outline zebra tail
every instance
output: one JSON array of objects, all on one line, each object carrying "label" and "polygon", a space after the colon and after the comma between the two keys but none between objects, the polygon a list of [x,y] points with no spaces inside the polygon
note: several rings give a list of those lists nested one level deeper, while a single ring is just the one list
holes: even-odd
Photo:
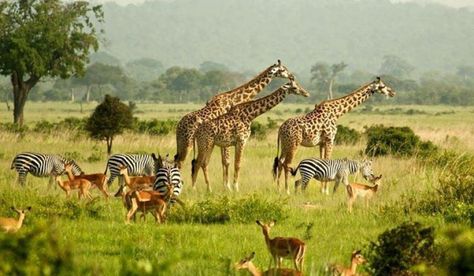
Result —
[{"label": "zebra tail", "polygon": [[14,166],[16,158],[14,158],[11,164],[11,168],[9,169],[13,169],[16,167]]},{"label": "zebra tail", "polygon": [[104,175],[107,175],[108,167],[109,163],[107,161],[106,167],[104,173]]},{"label": "zebra tail", "polygon": [[294,176],[295,176],[300,166],[299,164],[295,169],[291,168],[292,167],[289,168],[290,170],[291,175]]}]

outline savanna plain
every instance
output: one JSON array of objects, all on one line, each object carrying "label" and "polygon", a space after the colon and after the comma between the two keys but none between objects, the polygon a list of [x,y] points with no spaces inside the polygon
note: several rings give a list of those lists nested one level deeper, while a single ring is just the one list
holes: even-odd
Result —
[{"label": "savanna plain", "polygon": [[[209,169],[213,193],[207,193],[201,172],[195,190],[191,186],[191,151],[182,170],[184,188],[180,197],[187,207],[171,206],[166,224],[157,225],[149,214],[145,222],[139,220],[125,225],[125,209],[120,198],[111,197],[106,201],[97,189],[92,190],[94,198],[91,202],[78,200],[76,196],[66,200],[64,192],[55,185],[48,187],[48,179],[28,175],[25,187],[16,184],[17,173],[9,168],[14,155],[26,151],[63,154],[74,157],[86,173],[103,172],[107,161],[105,144],[89,139],[86,134],[67,131],[53,131],[49,133],[26,132],[22,134],[6,131],[0,131],[0,216],[13,216],[9,206],[23,207],[31,205],[32,209],[27,215],[23,227],[16,235],[23,235],[34,229],[44,229],[57,239],[57,246],[69,254],[75,265],[70,274],[118,275],[134,271],[143,274],[150,272],[157,275],[217,275],[240,274],[233,269],[233,263],[252,252],[256,252],[254,264],[266,270],[270,257],[260,228],[255,222],[256,218],[265,221],[277,219],[270,236],[291,236],[305,240],[307,247],[304,269],[306,275],[321,275],[327,263],[338,262],[348,265],[351,252],[357,249],[363,249],[381,233],[406,221],[418,221],[441,232],[451,225],[440,214],[424,215],[404,210],[404,200],[436,188],[439,178],[447,168],[427,164],[417,157],[373,157],[373,173],[384,175],[380,190],[366,209],[362,201],[357,201],[351,215],[347,210],[347,196],[343,186],[334,194],[324,195],[319,192],[320,183],[312,180],[305,194],[294,194],[293,184],[296,177],[290,177],[289,183],[292,194],[288,195],[273,182],[271,170],[276,151],[277,128],[268,131],[264,137],[251,138],[247,144],[241,169],[239,192],[228,192],[223,187],[219,148],[214,149]],[[380,124],[387,126],[409,126],[423,140],[429,140],[442,149],[447,149],[462,154],[474,152],[474,107],[424,106],[396,106],[380,105],[377,112],[361,112],[362,108],[357,108],[340,119],[339,124],[363,131],[365,126]],[[127,132],[114,139],[113,153],[144,153],[175,154],[175,131],[159,136]],[[30,103],[25,110],[26,123],[32,126],[39,120],[56,122],[68,117],[87,117],[93,111],[95,104],[84,104],[82,113],[78,104],[66,103]],[[134,115],[140,119],[177,120],[187,113],[201,106],[192,104],[138,104]],[[259,122],[266,123],[269,117],[280,125],[287,118],[301,114],[306,109],[312,109],[313,105],[283,104],[258,118]],[[365,136],[355,145],[336,145],[332,158],[363,159],[366,140]],[[293,166],[303,158],[319,156],[319,149],[299,147]],[[10,122],[11,114],[3,105],[0,111],[0,123]],[[359,175],[350,177],[351,181],[365,182]],[[118,189],[116,180],[108,190],[112,193]],[[291,261],[284,261],[284,266],[292,267]],[[388,112],[396,107],[399,112]],[[406,112],[413,109],[421,112]]]}]

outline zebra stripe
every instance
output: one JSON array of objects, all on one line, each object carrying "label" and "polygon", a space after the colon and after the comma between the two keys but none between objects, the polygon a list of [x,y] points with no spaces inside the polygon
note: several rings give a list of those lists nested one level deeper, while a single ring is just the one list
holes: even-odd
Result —
[{"label": "zebra stripe", "polygon": [[176,203],[176,198],[180,195],[183,185],[183,183],[179,169],[175,167],[163,167],[158,169],[155,182],[153,186],[153,190],[158,191],[162,196],[166,196],[169,192],[170,185],[172,188],[172,196],[169,203]]},{"label": "zebra stripe", "polygon": [[[113,154],[108,160],[106,168],[104,174],[107,174],[107,170],[110,170],[110,177],[107,183],[109,187],[113,182],[116,177],[120,176],[120,167],[124,165],[127,169],[130,176],[151,175],[155,174],[155,161],[154,154],[150,155],[146,154]],[[120,182],[121,186],[122,184],[121,180]]]},{"label": "zebra stripe", "polygon": [[320,181],[336,181],[334,188],[335,192],[341,180],[346,185],[348,185],[348,175],[355,173],[360,170],[364,178],[368,178],[373,176],[371,165],[371,161],[357,161],[344,159],[340,160],[329,160],[325,159],[309,158],[301,161],[296,169],[292,169],[292,173],[294,176],[299,168],[301,178],[295,182],[295,190],[300,185],[302,185],[302,189],[305,190],[309,182],[313,178]]},{"label": "zebra stripe", "polygon": [[72,170],[73,174],[76,175],[83,173],[82,169],[73,161],[75,160],[70,160],[59,155],[49,154],[44,154],[28,152],[24,152],[16,155],[11,164],[11,169],[15,169],[19,173],[18,181],[21,185],[25,184],[27,174],[30,173],[35,176],[40,177],[45,177],[64,173],[64,164],[71,161],[73,165]]}]

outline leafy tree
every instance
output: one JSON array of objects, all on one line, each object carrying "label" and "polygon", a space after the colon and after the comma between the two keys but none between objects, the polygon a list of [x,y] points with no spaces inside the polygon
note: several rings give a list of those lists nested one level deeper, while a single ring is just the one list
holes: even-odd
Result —
[{"label": "leafy tree", "polygon": [[312,66],[311,71],[312,76],[310,81],[316,80],[320,86],[320,87],[324,89],[328,89],[328,98],[331,99],[333,98],[333,86],[337,75],[344,70],[348,65],[342,62],[335,64],[329,65],[323,62],[319,62]]},{"label": "leafy tree", "polygon": [[199,67],[199,70],[205,73],[206,73],[210,71],[229,71],[228,67],[226,65],[219,63],[211,61],[206,61],[202,63],[201,63]]},{"label": "leafy tree", "polygon": [[151,58],[143,58],[139,59],[133,60],[126,64],[126,70],[129,75],[133,78],[139,81],[150,81],[157,78],[161,74],[165,71],[163,64],[159,61]]},{"label": "leafy tree", "polygon": [[405,60],[397,56],[393,55],[384,55],[382,63],[380,69],[380,73],[382,74],[391,75],[399,79],[408,78],[415,68],[409,63]]},{"label": "leafy tree", "polygon": [[133,116],[129,106],[121,102],[119,98],[106,95],[103,102],[98,105],[86,124],[86,131],[89,132],[90,137],[97,140],[105,140],[107,143],[107,152],[109,156],[112,151],[113,138],[117,135],[123,133],[124,130],[128,128],[132,128],[133,122]]},{"label": "leafy tree", "polygon": [[101,6],[92,6],[86,1],[77,1],[69,3],[64,3],[59,0],[31,0],[27,1],[3,1],[0,5],[0,74],[10,76],[13,88],[14,102],[13,118],[15,124],[23,125],[24,120],[23,111],[29,93],[42,77],[55,77],[66,78],[75,74],[81,75],[84,70],[84,65],[91,49],[98,50],[97,31],[93,22],[93,17],[99,22],[103,22],[103,15]]},{"label": "leafy tree", "polygon": [[114,56],[104,51],[100,51],[90,55],[90,63],[98,63],[115,66],[120,66],[121,64],[120,60]]},{"label": "leafy tree", "polygon": [[469,80],[474,78],[474,66],[462,65],[457,67],[457,72],[455,73],[465,81]]}]

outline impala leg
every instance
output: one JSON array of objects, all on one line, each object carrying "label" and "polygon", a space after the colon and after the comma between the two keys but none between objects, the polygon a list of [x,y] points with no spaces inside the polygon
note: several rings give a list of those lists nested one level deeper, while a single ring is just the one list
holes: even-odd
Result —
[{"label": "impala leg", "polygon": [[134,216],[138,208],[138,205],[135,198],[131,198],[131,207],[128,212],[126,216],[126,223],[130,223],[130,220],[132,216]]}]

